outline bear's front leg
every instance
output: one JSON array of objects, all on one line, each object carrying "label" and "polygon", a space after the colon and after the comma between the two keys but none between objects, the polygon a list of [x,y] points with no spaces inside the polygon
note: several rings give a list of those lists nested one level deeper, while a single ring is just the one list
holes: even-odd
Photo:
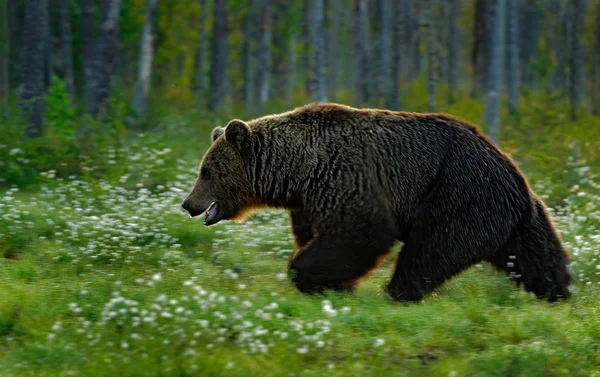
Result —
[{"label": "bear's front leg", "polygon": [[382,256],[386,255],[394,241],[389,234],[373,232],[362,234],[319,235],[311,241],[295,255],[289,266],[293,282],[302,293],[321,293],[327,289],[352,292],[358,279],[375,267]]},{"label": "bear's front leg", "polygon": [[293,234],[297,250],[303,247],[314,237],[312,226],[304,210],[300,209],[295,209],[290,211],[290,217]]}]

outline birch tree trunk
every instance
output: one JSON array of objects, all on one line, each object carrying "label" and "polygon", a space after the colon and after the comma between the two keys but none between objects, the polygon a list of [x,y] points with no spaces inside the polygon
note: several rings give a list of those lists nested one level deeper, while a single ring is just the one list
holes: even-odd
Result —
[{"label": "birch tree trunk", "polygon": [[38,137],[42,135],[43,131],[44,99],[45,88],[44,79],[45,61],[46,57],[45,52],[45,48],[47,39],[44,34],[46,30],[44,18],[47,14],[46,10],[47,6],[46,0],[28,0],[25,5],[23,44],[23,59],[28,63],[23,65],[22,69],[23,75],[23,89],[21,95],[20,109],[28,124],[25,132],[28,137]]},{"label": "birch tree trunk", "polygon": [[226,0],[214,0],[213,19],[213,32],[211,69],[209,110],[214,111],[219,109],[225,93],[225,86],[227,59],[227,17]]},{"label": "birch tree trunk", "polygon": [[[472,65],[473,69],[473,84],[471,92],[471,97],[474,98],[478,97],[485,87],[485,76],[486,68],[488,65],[488,52],[490,49],[490,45],[487,38],[489,34],[488,30],[490,26],[488,20],[489,22],[486,0],[476,0],[475,9],[475,15],[473,35]],[[490,0],[493,2],[497,0]]]},{"label": "birch tree trunk", "polygon": [[269,98],[269,78],[271,58],[270,50],[271,42],[271,17],[270,0],[261,0],[259,10],[258,8],[259,23],[257,47],[258,57],[257,67],[256,88],[259,112],[262,112],[262,108]]},{"label": "birch tree trunk", "polygon": [[282,0],[272,0],[271,11],[271,32],[272,36],[271,53],[270,73],[271,81],[269,88],[270,92],[269,97],[276,100],[284,99],[285,92],[285,78],[284,74],[287,55],[287,45],[289,41],[287,30],[289,26],[289,20],[292,15],[289,10],[289,3]]},{"label": "birch tree trunk", "polygon": [[392,20],[391,43],[391,53],[390,76],[391,85],[390,88],[390,93],[387,99],[388,100],[387,107],[393,110],[400,110],[401,106],[400,95],[401,65],[402,53],[403,49],[402,44],[403,15],[402,8],[404,0],[392,0],[391,16]]},{"label": "birch tree trunk", "polygon": [[522,39],[521,42],[521,58],[523,66],[523,84],[530,89],[536,88],[537,84],[537,73],[535,72],[534,65],[538,55],[538,48],[540,33],[539,29],[540,19],[540,9],[538,5],[535,1],[528,1],[523,4],[523,15],[522,19],[523,29],[520,35]]},{"label": "birch tree trunk", "polygon": [[600,7],[598,7],[596,11],[594,38],[593,65],[593,80],[592,78],[593,92],[591,97],[592,99],[592,104],[593,110],[595,115],[600,115]]},{"label": "birch tree trunk", "polygon": [[489,137],[498,144],[500,139],[500,100],[502,77],[503,65],[505,25],[504,21],[505,7],[505,0],[488,0],[490,44],[490,53],[487,62],[486,88],[485,109],[485,125],[487,126]]},{"label": "birch tree trunk", "polygon": [[311,79],[312,75],[312,58],[311,60],[313,46],[311,46],[310,40],[312,23],[310,22],[311,12],[311,0],[303,0],[303,8],[302,31],[302,39],[303,49],[302,62],[303,76],[305,84],[305,89],[307,94],[312,97],[311,93],[312,87]]},{"label": "birch tree trunk", "polygon": [[421,63],[422,59],[421,48],[421,34],[422,30],[421,23],[421,14],[423,6],[423,0],[408,0],[410,3],[410,11],[409,16],[411,23],[412,30],[411,31],[411,38],[409,42],[409,48],[411,60],[411,69],[409,74],[410,79],[417,79],[421,72]]},{"label": "birch tree trunk", "polygon": [[72,53],[72,45],[70,11],[69,7],[70,1],[68,0],[60,0],[60,18],[61,40],[63,75],[67,92],[68,92],[71,106],[74,106],[74,79]]},{"label": "birch tree trunk", "polygon": [[570,11],[569,14],[570,32],[569,71],[569,90],[570,112],[570,119],[574,122],[577,118],[577,112],[578,108],[581,104],[583,95],[584,75],[584,56],[583,45],[582,41],[583,37],[583,32],[585,17],[584,10],[584,0],[569,0]]},{"label": "birch tree trunk", "polygon": [[246,108],[246,113],[249,115],[254,104],[252,92],[253,85],[252,84],[253,73],[252,66],[252,47],[251,43],[254,39],[254,33],[255,29],[253,26],[255,7],[253,0],[248,0],[246,9],[246,13],[244,17],[244,36],[241,53],[241,68],[243,77],[242,88],[243,97]]},{"label": "birch tree trunk", "polygon": [[[379,107],[383,106],[388,99],[389,93],[390,44],[390,5],[389,0],[378,0],[377,5],[377,17],[379,20],[379,39],[378,48],[377,87],[377,93],[376,100]],[[398,22],[398,20],[393,21]]]},{"label": "birch tree trunk", "polygon": [[367,46],[366,29],[366,0],[354,0],[354,9],[353,13],[354,25],[354,40],[355,46],[354,50],[355,60],[355,83],[356,87],[354,93],[354,106],[358,108],[362,107],[364,101],[368,94],[368,87],[367,78],[368,80],[367,67],[366,50]]},{"label": "birch tree trunk", "polygon": [[[568,93],[568,80],[569,54],[568,52],[569,48],[568,44],[569,40],[568,36],[569,32],[568,18],[568,9],[563,8],[559,15],[558,26],[557,28],[558,32],[557,40],[558,44],[557,57],[557,80],[561,89],[563,89],[565,94]],[[571,8],[568,4],[566,8]]]},{"label": "birch tree trunk", "polygon": [[207,85],[206,80],[205,64],[207,53],[206,19],[207,17],[207,0],[198,0],[201,8],[201,13],[199,23],[199,40],[197,48],[196,57],[195,79],[196,83],[196,90],[198,95],[202,100],[203,104]]},{"label": "birch tree trunk", "polygon": [[327,49],[328,53],[328,81],[330,94],[334,100],[337,98],[336,93],[340,86],[339,80],[342,69],[340,62],[341,60],[341,40],[340,36],[341,32],[341,25],[343,21],[342,12],[342,5],[341,0],[329,0],[330,10],[327,12],[330,25],[329,28],[329,45]]},{"label": "birch tree trunk", "polygon": [[4,114],[7,109],[7,105],[10,85],[9,72],[10,43],[11,41],[8,22],[8,5],[6,0],[0,0],[0,41],[4,41],[0,45],[0,109]]},{"label": "birch tree trunk", "polygon": [[436,107],[435,102],[436,88],[435,65],[436,60],[434,43],[435,43],[432,17],[433,9],[433,0],[425,0],[423,3],[423,12],[424,24],[426,32],[427,58],[427,81],[428,103],[428,112],[434,112]]},{"label": "birch tree trunk", "polygon": [[314,23],[311,29],[311,42],[313,54],[313,73],[312,77],[313,87],[312,93],[314,101],[327,102],[327,91],[325,73],[326,64],[325,53],[324,11],[323,0],[313,0],[312,9],[312,19]]},{"label": "birch tree trunk", "polygon": [[52,29],[51,25],[50,14],[48,6],[49,5],[48,0],[45,0],[45,5],[42,10],[44,13],[42,17],[44,32],[44,48],[45,70],[44,81],[45,89],[49,88],[53,84],[54,64],[54,52],[52,42]]},{"label": "birch tree trunk", "polygon": [[372,106],[371,100],[376,97],[377,83],[377,74],[376,76],[378,58],[377,57],[377,38],[373,38],[372,25],[376,17],[376,6],[373,6],[377,0],[366,0],[364,35],[365,41],[365,61],[364,74],[366,83],[365,84],[365,93],[363,99],[365,106]]},{"label": "birch tree trunk", "polygon": [[158,0],[146,0],[146,7],[143,34],[140,46],[140,53],[138,67],[138,74],[134,97],[132,105],[133,110],[142,118],[145,116],[147,108],[147,101],[151,80],[153,55],[154,53],[153,49],[154,33],[153,29],[156,16]]},{"label": "birch tree trunk", "polygon": [[448,100],[448,104],[454,104],[455,100],[455,95],[458,84],[459,63],[458,59],[460,52],[459,18],[461,11],[461,0],[448,0],[448,10],[447,14],[448,18],[448,47],[447,70]]},{"label": "birch tree trunk", "polygon": [[106,101],[110,95],[112,77],[115,70],[119,39],[118,30],[119,14],[121,6],[121,0],[106,0],[103,4],[103,15],[105,15],[100,28],[100,32],[97,40],[95,58],[93,63],[92,86],[92,93],[91,100],[87,105],[86,112],[95,117],[104,117],[106,114]]},{"label": "birch tree trunk", "polygon": [[403,41],[402,48],[404,52],[405,59],[404,59],[406,63],[403,66],[404,72],[404,76],[409,80],[412,73],[412,58],[411,53],[412,39],[414,30],[411,10],[412,8],[411,4],[413,0],[399,0],[401,4],[402,12],[402,18],[404,27],[403,30]]},{"label": "birch tree trunk", "polygon": [[519,61],[519,37],[518,22],[519,18],[518,7],[519,7],[518,0],[507,0],[507,17],[506,21],[507,27],[507,74],[508,100],[510,112],[514,114],[518,112],[519,94],[519,82],[520,78]]},{"label": "birch tree trunk", "polygon": [[9,90],[15,90],[22,83],[22,53],[23,21],[18,15],[18,0],[7,0],[7,17],[9,38],[8,43],[6,46],[9,52],[8,59],[8,78]]},{"label": "birch tree trunk", "polygon": [[285,78],[285,102],[287,108],[291,108],[293,104],[294,86],[296,75],[296,69],[297,55],[296,53],[297,35],[293,34],[288,42],[287,57],[283,74]]},{"label": "birch tree trunk", "polygon": [[82,52],[82,64],[84,87],[84,96],[87,109],[93,101],[94,91],[94,71],[95,49],[94,47],[96,42],[95,37],[95,7],[94,0],[81,0],[81,9],[82,13],[81,28],[81,43],[80,48]]}]

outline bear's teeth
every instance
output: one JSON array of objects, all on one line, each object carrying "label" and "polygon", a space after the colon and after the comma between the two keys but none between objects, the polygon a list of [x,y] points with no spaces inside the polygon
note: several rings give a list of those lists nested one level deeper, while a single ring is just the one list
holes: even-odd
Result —
[{"label": "bear's teeth", "polygon": [[218,207],[216,202],[212,202],[205,212],[205,219],[204,221],[206,225],[212,224],[217,217]]}]

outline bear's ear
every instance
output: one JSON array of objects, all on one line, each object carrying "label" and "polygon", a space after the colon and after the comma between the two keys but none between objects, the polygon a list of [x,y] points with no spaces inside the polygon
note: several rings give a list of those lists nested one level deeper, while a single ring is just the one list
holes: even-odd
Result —
[{"label": "bear's ear", "polygon": [[225,129],[225,139],[229,142],[233,144],[237,149],[241,150],[248,139],[250,137],[251,131],[248,125],[242,120],[234,119],[229,122]]},{"label": "bear's ear", "polygon": [[212,130],[211,135],[211,143],[215,141],[216,141],[216,139],[224,133],[225,129],[226,128],[220,127],[216,127]]}]

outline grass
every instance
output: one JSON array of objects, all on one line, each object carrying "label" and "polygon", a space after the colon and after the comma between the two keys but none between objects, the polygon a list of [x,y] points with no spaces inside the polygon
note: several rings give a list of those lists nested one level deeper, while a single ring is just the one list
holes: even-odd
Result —
[{"label": "grass", "polygon": [[[572,257],[571,265],[576,281],[573,299],[552,305],[538,300],[515,287],[508,279],[485,264],[475,266],[451,281],[421,303],[408,305],[392,302],[383,291],[399,248],[350,295],[328,293],[323,296],[306,296],[297,292],[287,279],[287,261],[293,250],[287,215],[279,211],[264,212],[243,224],[224,223],[205,229],[200,220],[187,218],[179,204],[195,179],[197,161],[205,149],[213,122],[191,127],[179,119],[162,131],[168,136],[184,130],[180,137],[153,139],[149,134],[128,145],[121,176],[110,181],[43,174],[39,183],[26,191],[9,188],[0,193],[0,376],[347,376],[600,376],[600,183],[582,161],[554,160],[552,174],[536,159],[545,149],[532,146],[536,153],[525,154],[517,148],[520,130],[509,128],[507,145],[516,151],[537,192],[554,204],[552,213]],[[544,139],[544,145],[561,145],[557,137]]]}]

